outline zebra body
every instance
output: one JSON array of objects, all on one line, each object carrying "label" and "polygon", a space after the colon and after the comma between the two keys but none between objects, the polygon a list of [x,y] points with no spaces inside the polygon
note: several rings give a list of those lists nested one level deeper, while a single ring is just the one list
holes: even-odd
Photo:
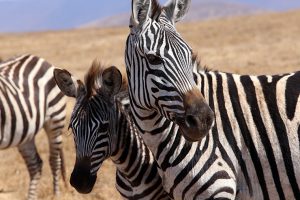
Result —
[{"label": "zebra body", "polygon": [[[159,167],[165,189],[175,199],[299,199],[299,117],[296,113],[299,109],[299,77],[299,72],[283,76],[245,76],[205,71],[199,67],[191,49],[184,41],[175,29],[175,23],[181,19],[187,11],[190,0],[170,0],[166,6],[160,7],[156,0],[132,0],[131,32],[127,40],[125,57],[129,88],[129,92],[134,122],[145,142],[154,155]],[[210,131],[211,117],[205,103],[215,112],[214,125]],[[188,141],[200,141],[192,144]],[[291,77],[289,82],[287,77]]]},{"label": "zebra body", "polygon": [[40,129],[44,128],[47,134],[49,140],[50,156],[50,164],[53,176],[54,191],[55,195],[59,193],[59,177],[61,171],[64,179],[63,153],[62,150],[62,130],[64,126],[65,116],[65,108],[66,104],[64,96],[56,85],[53,76],[53,71],[54,67],[43,59],[32,55],[23,55],[1,63],[0,64],[0,149],[13,147],[17,147],[25,161],[30,175],[30,185],[28,193],[28,199],[37,199],[36,188],[41,175],[42,162],[35,146],[35,136]]},{"label": "zebra body", "polygon": [[[166,7],[161,8],[155,0],[132,1],[131,32],[127,40],[125,57],[128,80],[130,101],[135,125],[142,134],[144,141],[154,155],[159,167],[165,190],[175,199],[236,199],[236,182],[234,173],[221,156],[221,152],[213,142],[213,138],[209,136],[205,137],[213,124],[213,117],[211,110],[205,101],[193,78],[192,52],[189,47],[175,30],[173,23],[179,19],[188,8],[180,1],[170,1]],[[200,143],[191,143],[191,141],[201,140]]]},{"label": "zebra body", "polygon": [[[114,67],[109,68],[103,71],[103,67],[95,61],[86,76],[85,84],[78,80],[72,77],[70,73],[65,70],[56,69],[54,75],[57,83],[63,92],[67,95],[72,97],[76,97],[76,103],[74,107],[70,123],[74,136],[74,140],[76,148],[76,163],[73,170],[70,181],[72,186],[82,193],[90,193],[96,180],[97,172],[101,166],[104,160],[110,158],[117,168],[116,177],[116,187],[124,199],[170,199],[162,186],[162,182],[157,170],[157,165],[153,156],[136,130],[131,118],[128,94],[125,90],[118,92],[119,85],[122,81],[121,75],[119,75]],[[76,89],[69,93],[71,87]],[[81,90],[83,92],[72,93]],[[107,83],[113,85],[111,88]]]},{"label": "zebra body", "polygon": [[198,86],[208,101],[211,108],[215,111],[216,117],[216,125],[213,131],[214,142],[219,143],[219,148],[223,149],[222,155],[223,159],[227,162],[236,173],[238,189],[242,199],[252,198],[253,199],[296,199],[300,197],[300,192],[299,188],[300,180],[300,143],[300,114],[300,87],[296,85],[300,83],[300,72],[279,75],[253,76],[214,72],[205,71],[200,69],[197,73]]},{"label": "zebra body", "polygon": [[[133,107],[136,103],[132,103],[132,110],[134,123],[141,133],[146,144],[155,156],[155,158],[159,166],[159,172],[162,178],[165,190],[169,193],[172,198],[177,199],[236,199],[237,186],[236,179],[236,175],[234,169],[229,166],[222,157],[219,149],[211,134],[203,138],[201,142],[194,142],[192,143],[185,138],[180,130],[179,126],[159,115],[149,114],[143,109]],[[130,100],[135,102],[134,97],[130,96]],[[129,92],[133,93],[130,89]],[[127,60],[127,63],[131,62]]]}]

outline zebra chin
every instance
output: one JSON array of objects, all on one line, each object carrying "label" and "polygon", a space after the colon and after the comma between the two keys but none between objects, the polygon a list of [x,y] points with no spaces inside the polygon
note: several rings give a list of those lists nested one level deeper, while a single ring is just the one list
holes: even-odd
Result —
[{"label": "zebra chin", "polygon": [[200,141],[209,133],[210,129],[191,128],[187,128],[186,125],[179,125],[179,127],[180,131],[185,139],[190,142],[198,142]]}]

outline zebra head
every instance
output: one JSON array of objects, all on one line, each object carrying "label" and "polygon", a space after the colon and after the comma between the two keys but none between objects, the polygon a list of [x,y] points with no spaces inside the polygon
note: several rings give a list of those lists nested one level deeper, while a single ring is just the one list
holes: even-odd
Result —
[{"label": "zebra head", "polygon": [[[131,33],[128,37],[126,45],[126,58],[125,56],[129,86],[129,94],[134,107],[152,114],[148,116],[152,116],[156,113],[178,124],[185,138],[191,141],[196,141],[200,140],[208,133],[212,126],[214,119],[214,114],[196,85],[193,75],[193,66],[192,51],[189,45],[184,41],[175,28],[175,23],[181,20],[186,13],[190,4],[190,0],[170,0],[165,7],[161,7],[156,0],[132,0],[132,13],[130,21],[130,29]],[[144,114],[137,113],[140,116]]]},{"label": "zebra head", "polygon": [[91,192],[97,177],[97,172],[104,160],[110,157],[115,147],[113,143],[116,134],[115,130],[116,130],[115,124],[117,112],[114,109],[114,96],[120,89],[122,81],[122,77],[119,71],[116,67],[110,67],[104,70],[100,66],[98,62],[95,61],[85,77],[85,83],[75,79],[67,70],[55,69],[54,74],[55,79],[59,87],[65,95],[76,98],[76,103],[74,107],[70,121],[70,127],[73,133],[76,150],[76,161],[70,180],[71,185],[80,193],[87,193]]}]

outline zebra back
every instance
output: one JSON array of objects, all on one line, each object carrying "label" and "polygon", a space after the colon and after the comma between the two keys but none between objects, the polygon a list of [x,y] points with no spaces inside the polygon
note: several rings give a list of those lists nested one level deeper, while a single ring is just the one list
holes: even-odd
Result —
[{"label": "zebra back", "polygon": [[23,55],[4,62],[0,64],[0,98],[2,102],[0,106],[1,114],[1,130],[0,147],[3,148],[19,145],[33,138],[36,133],[43,127],[45,122],[49,120],[54,120],[61,121],[60,123],[56,123],[57,128],[62,128],[65,117],[65,98],[56,85],[52,75],[54,67],[49,63],[43,59],[32,55]]}]

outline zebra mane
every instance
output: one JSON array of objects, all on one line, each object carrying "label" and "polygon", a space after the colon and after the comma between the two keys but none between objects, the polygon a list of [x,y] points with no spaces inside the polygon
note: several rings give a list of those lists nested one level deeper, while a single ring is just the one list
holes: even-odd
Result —
[{"label": "zebra mane", "polygon": [[99,79],[101,79],[102,74],[104,70],[104,67],[98,59],[95,59],[92,63],[92,64],[87,73],[85,74],[84,81],[86,89],[86,97],[88,98],[96,94],[97,90],[100,88]]},{"label": "zebra mane", "polygon": [[[102,77],[103,71],[108,67],[103,65],[102,64],[99,59],[95,59],[92,63],[92,64],[88,71],[85,75],[84,79],[84,83],[86,88],[86,98],[89,98],[93,96],[98,93],[101,86]],[[122,74],[122,85],[120,91],[120,92],[125,91],[127,91],[127,86],[128,88],[127,82],[126,75]]]},{"label": "zebra mane", "polygon": [[157,20],[157,19],[161,13],[162,8],[157,0],[152,0],[151,8],[152,10],[151,12],[151,16],[150,16],[153,20]]},{"label": "zebra mane", "polygon": [[201,60],[198,56],[197,54],[193,53],[192,56],[192,61],[193,65],[196,65],[198,73],[199,71],[203,71],[206,72],[213,71],[205,65],[203,67],[201,64]]}]

